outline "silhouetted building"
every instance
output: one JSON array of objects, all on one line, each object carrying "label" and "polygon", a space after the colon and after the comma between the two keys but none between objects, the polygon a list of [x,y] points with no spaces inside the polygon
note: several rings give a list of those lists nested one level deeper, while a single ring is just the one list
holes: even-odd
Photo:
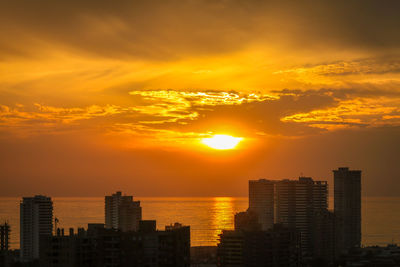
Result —
[{"label": "silhouetted building", "polygon": [[52,232],[53,204],[51,198],[44,196],[38,195],[34,197],[24,197],[20,205],[20,256],[22,261],[31,261],[39,258],[39,250],[41,237],[46,236],[51,236]]},{"label": "silhouetted building", "polygon": [[267,230],[273,226],[274,222],[274,181],[263,179],[258,180],[249,180],[249,210],[253,211],[258,214],[258,219],[260,223],[263,230]]},{"label": "silhouetted building", "polygon": [[312,230],[313,256],[313,260],[321,260],[327,263],[332,263],[338,257],[335,244],[335,216],[333,212],[326,210],[324,210],[314,215],[314,221]]},{"label": "silhouetted building", "polygon": [[156,230],[156,220],[141,220],[139,223],[139,231],[143,233],[148,233],[157,231]]},{"label": "silhouetted building", "polygon": [[11,260],[9,256],[9,241],[11,229],[9,224],[6,221],[4,224],[0,225],[0,266],[10,266],[10,260]]},{"label": "silhouetted building", "polygon": [[60,267],[75,266],[92,267],[103,266],[112,267],[116,266],[123,267],[127,266],[164,267],[190,267],[190,227],[181,225],[177,223],[171,226],[167,226],[165,231],[157,231],[155,227],[155,221],[146,221],[140,224],[146,228],[138,231],[123,232],[113,229],[106,229],[103,224],[89,224],[87,230],[80,228],[76,234],[71,228],[69,236],[64,235],[62,230],[57,232],[56,236],[47,237],[42,243],[40,265],[44,267]]},{"label": "silhouetted building", "polygon": [[6,221],[4,224],[0,225],[0,251],[8,251],[9,249],[9,241],[11,229],[9,224]]},{"label": "silhouetted building", "polygon": [[134,231],[138,230],[139,226],[139,222],[142,218],[142,209],[140,206],[140,201],[133,201],[133,196],[122,196],[121,192],[117,192],[110,196],[105,196],[105,227],[108,229],[118,229],[122,231]]},{"label": "silhouetted building", "polygon": [[360,247],[361,243],[361,170],[350,170],[346,167],[342,167],[337,170],[333,170],[334,176],[334,212],[336,216],[337,247],[340,253],[346,252],[349,249],[355,247]]},{"label": "silhouetted building", "polygon": [[165,227],[165,231],[158,231],[158,254],[159,252],[158,261],[158,266],[172,267],[185,266],[190,266],[190,226],[184,226],[176,222],[175,224]]},{"label": "silhouetted building", "polygon": [[301,244],[303,255],[305,258],[313,257],[315,238],[313,235],[315,231],[317,222],[316,217],[317,215],[327,211],[328,205],[327,199],[328,195],[328,185],[326,181],[315,181],[311,178],[307,177],[301,177],[297,180],[281,180],[276,182],[276,209],[277,223],[281,223],[287,227],[297,229],[301,235]]},{"label": "silhouetted building", "polygon": [[217,261],[217,247],[215,246],[193,246],[192,245],[190,254],[191,258],[191,267],[216,267]]},{"label": "silhouetted building", "polygon": [[395,244],[390,244],[384,247],[379,246],[361,247],[356,247],[349,249],[349,251],[338,260],[339,266],[370,267],[396,267],[400,266],[400,247]]},{"label": "silhouetted building", "polygon": [[256,267],[261,266],[265,267],[292,266],[299,266],[301,261],[301,256],[299,235],[294,229],[290,229],[281,225],[275,225],[267,231],[224,230],[220,236],[217,252],[218,266],[225,267]]},{"label": "silhouetted building", "polygon": [[259,223],[258,216],[254,211],[248,210],[249,211],[236,213],[234,217],[234,229],[237,230],[256,231],[260,231],[261,229],[261,224]]},{"label": "silhouetted building", "polygon": [[218,266],[225,267],[240,267],[245,266],[244,251],[244,232],[240,230],[223,230],[219,237],[220,237],[218,246],[217,251],[217,260]]}]

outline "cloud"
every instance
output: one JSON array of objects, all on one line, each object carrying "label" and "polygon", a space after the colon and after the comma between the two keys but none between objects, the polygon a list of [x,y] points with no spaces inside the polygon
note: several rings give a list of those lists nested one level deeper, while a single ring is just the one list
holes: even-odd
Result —
[{"label": "cloud", "polygon": [[361,59],[349,61],[342,61],[316,65],[312,66],[306,66],[298,68],[277,71],[273,74],[295,74],[301,76],[310,75],[333,76],[356,75],[377,74],[400,73],[400,60],[391,58],[391,59],[380,60],[377,58],[372,59]]},{"label": "cloud", "polygon": [[27,107],[21,104],[17,104],[13,107],[5,105],[0,105],[0,130],[8,132],[12,132],[20,136],[25,136],[41,134],[61,132],[66,132],[79,129],[81,120],[89,120],[98,117],[102,117],[111,116],[122,112],[121,108],[113,105],[102,106],[93,105],[83,108],[67,108],[50,106],[34,103],[33,107]]},{"label": "cloud", "polygon": [[22,136],[47,132],[93,131],[99,134],[114,136],[140,136],[147,140],[155,139],[162,140],[190,140],[204,136],[212,132],[216,133],[225,131],[246,136],[258,136],[262,135],[277,136],[298,137],[345,128],[355,128],[395,126],[400,124],[400,92],[380,90],[363,90],[356,88],[352,89],[288,90],[276,90],[268,94],[258,93],[241,93],[233,91],[159,90],[131,91],[130,95],[136,99],[136,105],[120,105],[108,104],[103,106],[93,105],[82,107],[58,107],[35,103],[31,106],[21,105],[10,106],[0,105],[0,129],[5,132],[10,131],[18,133]]},{"label": "cloud", "polygon": [[211,0],[181,1],[174,0],[162,1],[155,0],[145,1],[93,1],[63,0],[59,1],[39,0],[34,2],[26,0],[7,0],[1,2],[0,15],[0,58],[33,56],[37,57],[57,49],[97,57],[104,57],[124,59],[173,60],[194,56],[233,52],[254,44],[266,45],[272,47],[286,46],[301,50],[327,49],[344,47],[359,50],[373,50],[377,52],[383,49],[387,52],[399,50],[400,38],[397,33],[400,23],[397,12],[400,4],[395,0],[387,1],[383,4],[374,0],[359,1],[336,1],[332,2],[312,0],[304,1],[269,1]]},{"label": "cloud", "polygon": [[[273,91],[273,94],[259,96],[251,101],[234,102],[235,98],[221,103],[199,101],[198,99],[185,99],[186,104],[182,110],[196,115],[189,118],[179,117],[174,121],[162,121],[160,125],[152,127],[163,129],[174,129],[180,131],[190,130],[200,132],[224,130],[224,125],[230,130],[243,127],[235,131],[243,132],[250,136],[259,133],[265,133],[271,135],[298,136],[313,134],[323,131],[345,128],[356,128],[390,126],[399,125],[398,115],[400,111],[399,105],[400,101],[400,92],[368,89],[364,90],[355,88],[351,89],[289,90],[289,89]],[[145,94],[148,101],[156,103],[162,103],[171,97],[182,96],[188,93],[162,90],[160,94]],[[198,95],[197,91],[189,94]],[[174,101],[169,104],[174,106]]]}]

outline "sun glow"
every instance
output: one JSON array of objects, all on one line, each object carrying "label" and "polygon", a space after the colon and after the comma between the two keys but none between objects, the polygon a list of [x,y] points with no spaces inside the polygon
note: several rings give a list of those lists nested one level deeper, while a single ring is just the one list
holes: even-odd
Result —
[{"label": "sun glow", "polygon": [[236,147],[243,138],[230,136],[228,135],[222,135],[218,134],[210,138],[203,138],[201,142],[209,147],[216,149],[223,150],[232,149]]}]

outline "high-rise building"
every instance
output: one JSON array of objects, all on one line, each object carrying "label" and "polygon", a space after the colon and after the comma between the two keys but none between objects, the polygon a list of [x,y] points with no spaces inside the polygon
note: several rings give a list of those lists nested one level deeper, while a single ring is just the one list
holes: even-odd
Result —
[{"label": "high-rise building", "polygon": [[253,211],[257,214],[260,225],[261,223],[262,230],[267,230],[273,226],[274,222],[274,181],[263,179],[258,180],[249,180],[249,211]]},{"label": "high-rise building", "polygon": [[297,229],[301,235],[301,244],[304,257],[312,257],[314,250],[313,245],[314,243],[313,232],[316,227],[316,216],[327,210],[328,206],[328,185],[326,181],[315,181],[309,177],[301,177],[297,180],[281,180],[276,182],[275,195],[276,193],[276,221],[288,227]]},{"label": "high-rise building", "polygon": [[361,245],[361,170],[350,170],[346,167],[342,167],[337,170],[333,170],[334,176],[334,211],[336,218],[336,223],[337,249],[341,252],[346,252],[349,248],[358,247]]},{"label": "high-rise building", "polygon": [[142,209],[140,205],[140,201],[133,201],[133,196],[123,196],[119,191],[114,194],[110,196],[105,196],[105,227],[108,229],[118,229],[122,231],[137,231],[139,227],[139,223],[142,218]]},{"label": "high-rise building", "polygon": [[39,258],[40,241],[42,237],[51,236],[53,224],[52,225],[53,213],[53,203],[50,197],[39,195],[32,197],[24,197],[20,204],[20,256],[22,261],[31,261]]},{"label": "high-rise building", "polygon": [[4,267],[10,266],[9,250],[9,246],[10,230],[11,232],[10,226],[6,221],[4,224],[0,225],[0,266],[6,266]]},{"label": "high-rise building", "polygon": [[10,230],[10,226],[6,221],[4,224],[0,225],[0,251],[8,251],[9,249],[9,241],[11,229]]}]

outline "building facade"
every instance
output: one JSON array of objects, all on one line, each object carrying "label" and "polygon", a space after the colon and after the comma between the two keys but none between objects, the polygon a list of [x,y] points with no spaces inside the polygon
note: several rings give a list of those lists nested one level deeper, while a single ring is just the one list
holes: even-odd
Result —
[{"label": "building facade", "polygon": [[249,180],[249,210],[254,212],[257,214],[260,225],[261,223],[262,230],[268,230],[273,226],[274,222],[274,181],[263,179],[258,180]]},{"label": "building facade", "polygon": [[277,181],[275,190],[276,196],[276,222],[284,225],[288,227],[297,229],[301,235],[301,245],[304,258],[313,257],[315,240],[314,233],[316,228],[318,228],[316,218],[328,209],[328,185],[326,181],[315,181],[309,177],[301,177],[297,180],[283,180]]},{"label": "building facade", "polygon": [[334,212],[336,217],[337,247],[340,253],[345,252],[351,248],[360,247],[361,243],[361,170],[350,170],[346,167],[342,167],[335,170],[333,170],[334,178]]},{"label": "building facade", "polygon": [[20,204],[20,256],[22,261],[31,261],[39,258],[40,239],[44,236],[51,236],[53,228],[53,203],[50,197],[39,195],[32,197],[24,197]]},{"label": "building facade", "polygon": [[105,196],[105,227],[108,229],[117,229],[123,231],[136,231],[139,227],[139,223],[142,218],[142,209],[140,205],[140,201],[133,201],[133,196],[122,196],[121,192],[117,192],[110,196]]}]

